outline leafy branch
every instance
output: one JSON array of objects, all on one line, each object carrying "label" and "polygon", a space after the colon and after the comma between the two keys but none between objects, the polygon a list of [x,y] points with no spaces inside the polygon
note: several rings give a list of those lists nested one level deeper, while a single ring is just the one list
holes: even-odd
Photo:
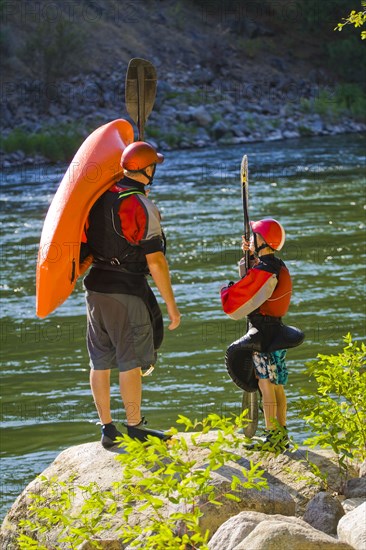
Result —
[{"label": "leafy branch", "polygon": [[[154,437],[143,443],[123,436],[121,446],[126,452],[116,458],[123,464],[123,478],[116,488],[122,496],[123,501],[131,504],[123,509],[125,523],[122,529],[122,540],[138,547],[143,538],[144,549],[189,548],[206,550],[209,532],[201,533],[200,521],[205,505],[222,506],[225,500],[240,502],[239,492],[244,488],[255,488],[260,490],[268,486],[259,465],[250,464],[250,469],[240,468],[241,477],[233,475],[230,484],[230,491],[226,490],[219,492],[212,479],[211,473],[231,461],[237,462],[240,457],[236,451],[243,445],[243,437],[236,432],[247,420],[244,415],[234,418],[222,418],[213,413],[201,422],[192,421],[183,416],[179,416],[177,423],[185,426],[185,431],[193,430],[189,437],[195,449],[205,449],[205,465],[199,465],[197,460],[192,456],[193,451],[183,436],[176,438],[177,431],[172,429],[173,439],[168,446]],[[140,512],[148,510],[149,523],[144,527],[137,525],[131,525],[130,516],[136,508]],[[214,440],[202,437],[213,429],[215,434]],[[167,499],[170,504],[171,511],[168,515],[163,507]]]},{"label": "leafy branch", "polygon": [[[186,435],[178,435],[177,429],[171,428],[172,439],[166,443],[150,435],[145,443],[124,435],[120,439],[121,454],[115,457],[122,467],[120,480],[112,485],[110,490],[103,491],[94,483],[76,488],[83,491],[82,506],[75,510],[71,505],[77,497],[72,477],[67,483],[54,479],[40,478],[47,488],[33,495],[26,519],[20,523],[21,533],[17,540],[20,550],[36,549],[43,550],[49,547],[49,525],[58,530],[58,542],[74,550],[87,539],[92,547],[98,548],[101,535],[116,518],[123,518],[122,525],[115,528],[115,532],[126,544],[146,550],[195,549],[206,550],[210,533],[202,528],[201,520],[206,506],[222,506],[225,501],[240,502],[242,489],[260,489],[269,488],[259,464],[253,464],[247,469],[239,465],[244,437],[237,431],[249,422],[244,411],[239,417],[225,418],[212,414],[199,423],[180,415],[177,422],[185,427]],[[211,475],[229,462],[234,462],[236,473],[224,487],[218,488]],[[64,546],[51,547],[56,549]]]},{"label": "leafy branch", "polygon": [[[334,29],[340,31],[347,25],[352,25],[356,28],[362,27],[366,20],[366,9],[365,10],[357,12],[354,10],[351,11],[347,18],[342,18],[343,22],[339,22]],[[366,31],[361,31],[361,39],[364,40],[366,39]],[[366,2],[362,0],[361,5],[364,7],[366,7]]]},{"label": "leafy branch", "polygon": [[317,394],[301,401],[300,406],[305,419],[308,424],[317,434],[303,442],[312,446],[331,447],[338,456],[340,466],[347,470],[346,459],[357,461],[366,459],[366,368],[365,364],[366,350],[366,344],[353,342],[351,335],[347,334],[344,338],[345,344],[343,351],[337,355],[327,355],[319,354],[317,360],[308,363],[308,374],[314,377],[317,384]]}]

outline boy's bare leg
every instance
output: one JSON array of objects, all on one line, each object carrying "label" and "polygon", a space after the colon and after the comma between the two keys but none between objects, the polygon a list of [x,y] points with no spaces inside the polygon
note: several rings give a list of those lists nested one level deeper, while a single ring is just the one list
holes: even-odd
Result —
[{"label": "boy's bare leg", "polygon": [[287,408],[287,401],[283,385],[275,385],[274,387],[275,391],[275,395],[277,404],[277,420],[279,425],[283,427],[286,426]]},{"label": "boy's bare leg", "polygon": [[275,387],[269,379],[259,379],[258,382],[260,390],[262,394],[265,422],[266,430],[271,430],[276,429],[277,409],[277,403],[276,398]]}]

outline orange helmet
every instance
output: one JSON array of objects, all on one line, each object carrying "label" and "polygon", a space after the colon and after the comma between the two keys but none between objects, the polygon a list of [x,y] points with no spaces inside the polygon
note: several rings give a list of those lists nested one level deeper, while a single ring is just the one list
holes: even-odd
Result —
[{"label": "orange helmet", "polygon": [[251,227],[254,234],[258,233],[271,248],[279,251],[283,246],[285,242],[285,231],[282,225],[275,219],[270,218],[268,219],[263,219],[256,222],[250,222]]},{"label": "orange helmet", "polygon": [[146,142],[140,141],[136,141],[127,146],[122,153],[121,162],[122,169],[123,168],[130,171],[140,171],[153,164],[162,163],[164,160],[164,156],[156,151],[153,146]]}]

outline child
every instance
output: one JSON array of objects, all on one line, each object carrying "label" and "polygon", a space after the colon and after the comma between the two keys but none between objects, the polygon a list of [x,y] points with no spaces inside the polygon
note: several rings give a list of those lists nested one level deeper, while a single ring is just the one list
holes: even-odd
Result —
[{"label": "child", "polygon": [[[235,370],[235,383],[241,378],[247,382],[250,377],[249,373],[239,372],[238,368],[246,369],[254,367],[257,383],[262,394],[266,431],[266,436],[263,443],[268,447],[277,446],[288,447],[286,424],[287,407],[284,386],[287,381],[287,370],[285,361],[286,349],[300,345],[304,338],[304,334],[296,328],[287,326],[282,323],[282,317],[288,312],[292,290],[292,284],[289,272],[284,262],[275,256],[275,251],[281,250],[285,241],[285,231],[281,224],[274,219],[265,219],[251,223],[253,236],[249,243],[242,237],[242,251],[251,250],[250,267],[241,280],[221,289],[221,297],[223,309],[229,316],[237,320],[248,316],[248,331],[244,336],[229,346],[226,355],[228,371]],[[248,354],[252,354],[252,362],[247,360]],[[239,386],[246,389],[245,384]],[[248,390],[255,391],[255,387]]]}]

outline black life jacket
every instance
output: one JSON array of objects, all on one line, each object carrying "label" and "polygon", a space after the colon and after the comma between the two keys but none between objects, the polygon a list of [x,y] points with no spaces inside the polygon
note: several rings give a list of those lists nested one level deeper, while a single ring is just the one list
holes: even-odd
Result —
[{"label": "black life jacket", "polygon": [[94,265],[102,267],[109,270],[126,271],[133,273],[149,274],[149,272],[145,255],[143,249],[138,245],[131,244],[122,234],[120,219],[118,214],[121,202],[129,196],[139,194],[144,195],[143,192],[135,188],[130,188],[118,193],[110,191],[105,192],[96,202],[93,206],[89,214],[89,226],[86,231],[87,241],[88,246],[94,258]]}]

